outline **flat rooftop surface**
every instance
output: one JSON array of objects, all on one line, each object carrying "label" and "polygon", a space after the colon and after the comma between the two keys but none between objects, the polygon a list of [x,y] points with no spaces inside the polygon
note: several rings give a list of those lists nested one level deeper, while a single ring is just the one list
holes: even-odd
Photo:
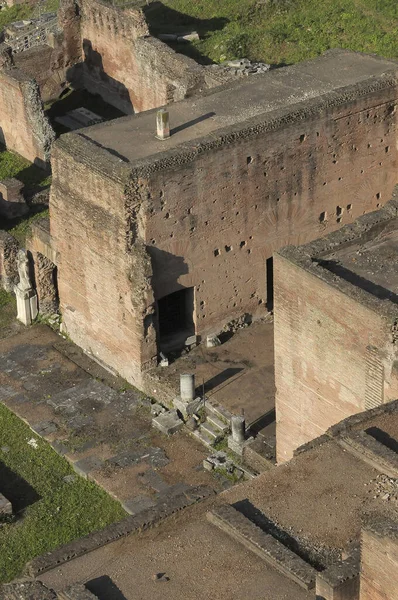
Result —
[{"label": "flat rooftop surface", "polygon": [[237,502],[250,503],[264,515],[277,523],[279,527],[298,538],[326,551],[349,549],[352,543],[359,540],[362,519],[363,515],[383,514],[397,518],[397,507],[394,502],[389,502],[378,492],[382,476],[380,472],[345,450],[335,440],[331,441],[298,456],[287,463],[269,471],[244,484],[222,493],[223,500],[230,504]]},{"label": "flat rooftop surface", "polygon": [[131,162],[176,148],[186,143],[186,150],[193,149],[192,140],[216,134],[217,130],[242,123],[249,119],[263,115],[265,118],[277,109],[288,108],[309,99],[318,97],[367,80],[398,69],[398,64],[390,61],[345,50],[330,52],[313,60],[287,67],[276,69],[265,74],[252,76],[245,81],[236,82],[206,95],[171,104],[168,108],[170,114],[171,136],[167,141],[159,141],[155,136],[155,115],[153,111],[123,118],[85,129],[84,136],[89,138]]},{"label": "flat rooftop surface", "polygon": [[[77,581],[84,583],[101,598],[133,600],[247,600],[307,600],[314,599],[314,592],[307,592],[269,566],[261,559],[207,521],[203,505],[187,511],[142,534],[130,536],[61,566],[40,576],[41,580],[51,587],[59,590]],[[165,573],[170,581],[158,582],[152,577],[157,573]],[[119,589],[119,594],[112,592],[112,585]]]},{"label": "flat rooftop surface", "polygon": [[393,224],[386,230],[366,241],[348,245],[324,257],[326,262],[321,264],[344,279],[382,299],[388,299],[398,304],[398,228],[393,228]]}]

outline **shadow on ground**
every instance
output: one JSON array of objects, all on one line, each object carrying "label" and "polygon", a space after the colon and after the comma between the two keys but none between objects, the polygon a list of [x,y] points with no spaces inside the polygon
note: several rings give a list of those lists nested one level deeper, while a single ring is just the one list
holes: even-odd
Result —
[{"label": "shadow on ground", "polygon": [[0,461],[0,491],[12,504],[14,514],[19,512],[41,499],[41,498],[34,488],[25,480],[13,471],[6,465]]},{"label": "shadow on ground", "polygon": [[85,587],[91,592],[100,600],[126,600],[125,596],[124,596],[120,590],[112,580],[109,576],[105,575],[91,580],[85,584]]},{"label": "shadow on ground", "polygon": [[[161,33],[186,33],[195,31],[199,34],[200,38],[205,38],[207,33],[223,29],[229,23],[229,19],[225,17],[218,17],[210,19],[200,19],[175,10],[159,1],[151,2],[151,3],[143,9],[146,17],[151,34],[157,36]],[[211,60],[200,52],[195,46],[190,43],[184,43],[180,44],[172,43],[168,43],[176,52],[181,53],[193,59],[200,64],[212,64]]]}]

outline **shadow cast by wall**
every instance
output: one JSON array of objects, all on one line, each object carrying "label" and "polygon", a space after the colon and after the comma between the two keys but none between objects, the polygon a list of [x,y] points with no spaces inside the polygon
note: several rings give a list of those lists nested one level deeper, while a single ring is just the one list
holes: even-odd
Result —
[{"label": "shadow cast by wall", "polygon": [[[231,21],[226,17],[217,17],[209,19],[202,19],[183,13],[163,4],[160,0],[148,4],[143,10],[149,27],[150,33],[156,37],[162,33],[179,33],[181,34],[196,31],[202,39],[207,33],[215,31],[221,30]],[[212,64],[211,60],[200,52],[194,45],[188,42],[179,44],[168,41],[168,45],[174,50],[191,58],[200,64]]]},{"label": "shadow cast by wall", "polygon": [[94,49],[90,40],[84,38],[83,45],[84,60],[69,69],[66,76],[68,82],[73,88],[78,89],[85,88],[89,93],[98,94],[106,102],[123,112],[123,114],[134,114],[134,109],[128,88],[122,83],[106,73],[103,62],[102,55]]},{"label": "shadow cast by wall", "polygon": [[0,461],[0,492],[11,502],[14,513],[18,513],[40,500],[41,496],[37,492],[29,483],[18,474],[13,471],[6,465]]},{"label": "shadow cast by wall", "polygon": [[85,587],[100,600],[127,600],[124,595],[108,575],[104,575],[97,578],[91,580],[86,583]]}]

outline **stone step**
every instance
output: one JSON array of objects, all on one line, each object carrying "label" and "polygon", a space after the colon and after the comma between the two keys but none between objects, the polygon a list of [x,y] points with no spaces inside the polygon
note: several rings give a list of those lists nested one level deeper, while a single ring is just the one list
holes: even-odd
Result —
[{"label": "stone step", "polygon": [[224,421],[218,418],[215,414],[212,413],[207,416],[206,422],[210,423],[217,431],[217,429],[224,433],[228,432],[229,428],[229,424],[228,424]]},{"label": "stone step", "polygon": [[192,432],[193,437],[194,436],[207,447],[213,449],[213,445],[215,441],[216,440],[207,433],[200,428]]},{"label": "stone step", "polygon": [[207,421],[206,421],[200,425],[200,430],[208,435],[212,438],[214,442],[218,440],[221,436],[222,438],[222,433],[218,428],[214,428],[212,424]]},{"label": "stone step", "polygon": [[207,513],[208,519],[215,525],[249,549],[255,553],[271,566],[279,571],[305,589],[310,590],[314,588],[317,574],[315,569],[300,557],[285,546],[271,535],[265,532],[232,506],[224,504]]},{"label": "stone step", "polygon": [[208,415],[213,415],[222,421],[229,425],[232,415],[229,411],[222,406],[217,403],[207,399],[205,404],[205,408]]}]

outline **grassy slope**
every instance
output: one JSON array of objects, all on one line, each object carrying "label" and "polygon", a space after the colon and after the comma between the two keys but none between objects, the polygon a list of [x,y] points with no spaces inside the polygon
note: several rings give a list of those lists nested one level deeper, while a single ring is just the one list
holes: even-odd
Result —
[{"label": "grassy slope", "polygon": [[[63,477],[74,472],[66,460],[56,454],[49,444],[33,433],[31,429],[5,407],[0,404],[0,448],[9,447],[8,452],[0,451],[0,460],[10,469],[28,482],[41,498],[26,508],[24,518],[13,524],[7,524],[0,527],[0,582],[6,582],[20,574],[25,564],[32,558],[65,543],[122,518],[125,514],[119,503],[109,497],[104,491],[94,484],[77,476],[73,483],[64,482]],[[37,441],[38,449],[34,448],[27,443],[32,437]],[[4,490],[5,481],[1,481],[1,486]]]},{"label": "grassy slope", "polygon": [[[162,0],[169,8],[186,15],[186,17],[175,16],[174,23],[192,23],[192,18],[211,21],[195,27],[205,36],[195,45],[198,51],[215,61],[246,56],[253,60],[259,60],[274,64],[298,62],[315,56],[330,48],[340,47],[398,58],[398,0],[270,0],[266,2],[259,0]],[[225,18],[229,20],[223,28],[221,20]]]},{"label": "grassy slope", "polygon": [[0,330],[5,327],[9,325],[14,321],[16,314],[16,304],[15,295],[11,294],[0,288]]}]

